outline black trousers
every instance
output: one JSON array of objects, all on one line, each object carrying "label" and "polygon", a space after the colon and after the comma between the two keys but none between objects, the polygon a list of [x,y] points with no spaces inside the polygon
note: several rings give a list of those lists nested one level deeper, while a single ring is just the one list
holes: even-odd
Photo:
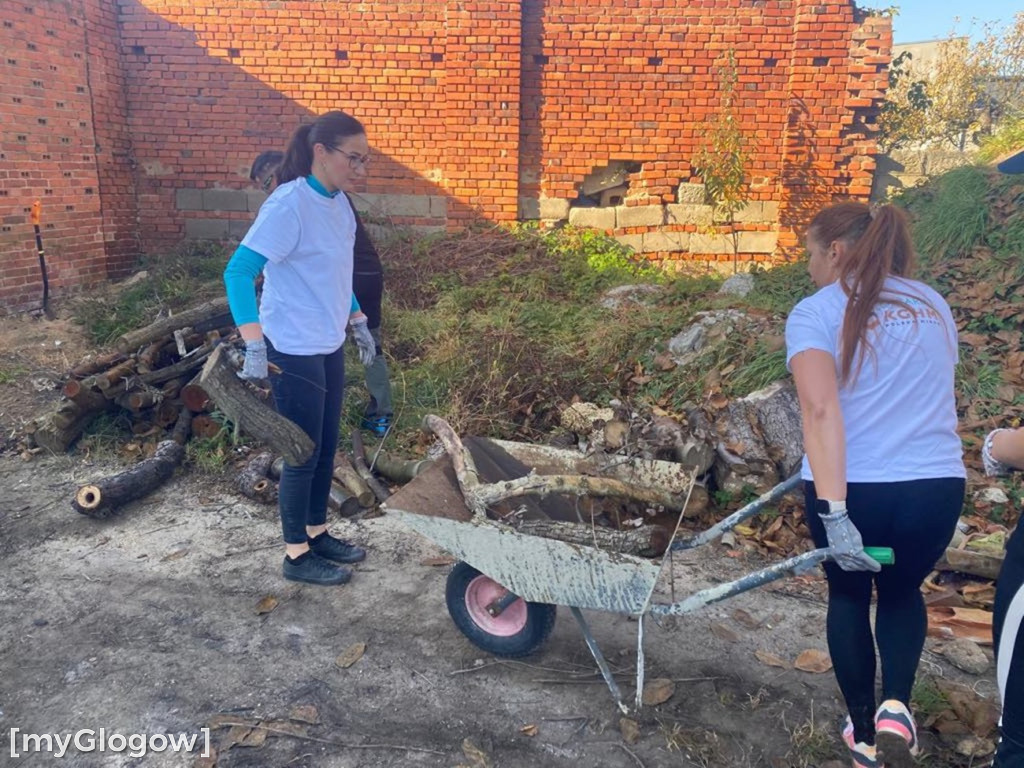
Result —
[{"label": "black trousers", "polygon": [[[927,617],[920,586],[950,541],[961,512],[966,482],[958,477],[887,483],[848,483],[847,504],[850,519],[859,530],[865,546],[892,547],[895,552],[895,565],[884,566],[880,572],[846,572],[830,561],[825,566],[829,590],[827,637],[835,674],[854,724],[856,741],[874,744],[876,641],[882,674],[882,700],[895,699],[908,704],[926,635]],[[817,547],[827,547],[825,529],[818,516],[811,511],[806,519]],[[817,496],[812,481],[805,483],[806,510],[813,510]],[[873,589],[878,591],[874,634],[870,622],[870,607]]]},{"label": "black trousers", "polygon": [[1005,559],[998,580],[994,609],[993,630],[1002,705],[1001,739],[992,768],[1024,768],[1024,632],[1021,627],[1024,616],[1024,535],[1019,525],[1007,544]]}]

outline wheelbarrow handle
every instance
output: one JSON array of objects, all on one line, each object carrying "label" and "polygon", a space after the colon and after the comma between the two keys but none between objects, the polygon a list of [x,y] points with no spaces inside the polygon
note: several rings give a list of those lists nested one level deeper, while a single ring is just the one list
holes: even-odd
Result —
[{"label": "wheelbarrow handle", "polygon": [[876,561],[883,566],[895,564],[895,557],[894,550],[889,547],[864,547],[864,553]]}]

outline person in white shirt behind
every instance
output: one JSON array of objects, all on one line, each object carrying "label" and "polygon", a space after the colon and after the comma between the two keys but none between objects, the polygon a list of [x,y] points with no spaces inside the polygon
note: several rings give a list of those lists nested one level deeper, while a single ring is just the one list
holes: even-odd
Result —
[{"label": "person in white shirt behind", "polygon": [[[806,518],[816,546],[832,548],[833,561],[825,563],[829,592],[827,639],[836,677],[849,713],[842,735],[855,768],[906,768],[918,752],[916,727],[909,709],[910,695],[926,636],[927,616],[919,587],[951,539],[962,508],[966,475],[957,428],[953,373],[958,359],[956,326],[946,301],[933,289],[913,279],[914,253],[904,214],[892,206],[871,207],[859,202],[843,202],[825,208],[813,218],[806,235],[810,275],[820,289],[793,308],[786,325],[787,360],[796,382],[803,421]],[[892,547],[896,564],[883,568],[864,553],[864,546]],[[876,641],[881,668],[882,704],[875,709]],[[870,608],[873,588],[877,593],[876,622],[872,631]]]}]

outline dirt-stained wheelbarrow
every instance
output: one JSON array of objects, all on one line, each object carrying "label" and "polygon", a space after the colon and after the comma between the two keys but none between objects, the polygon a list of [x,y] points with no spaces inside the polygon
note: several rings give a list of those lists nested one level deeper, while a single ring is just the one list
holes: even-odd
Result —
[{"label": "dirt-stained wheelbarrow", "polygon": [[[498,440],[488,441],[491,450],[508,455],[529,469],[524,476],[481,484],[480,461],[488,462],[487,456],[470,452],[451,428],[437,416],[427,416],[425,426],[442,440],[449,458],[414,478],[383,505],[387,512],[459,559],[447,579],[446,602],[451,618],[462,633],[481,649],[500,657],[523,657],[542,647],[553,628],[557,606],[568,606],[617,704],[624,713],[629,709],[580,609],[589,609],[631,614],[638,618],[636,709],[640,707],[644,681],[644,620],[647,615],[658,617],[684,614],[810,568],[831,557],[828,548],[805,552],[734,580],[701,590],[675,603],[656,603],[651,599],[668,558],[650,559],[595,546],[524,533],[487,515],[496,504],[554,493],[664,501],[682,513],[696,477],[681,464],[618,457],[588,458],[575,451]],[[801,479],[795,475],[702,533],[680,538],[678,524],[665,552],[690,549],[711,542],[796,488]],[[892,551],[873,547],[867,552],[882,564],[892,563]]]}]

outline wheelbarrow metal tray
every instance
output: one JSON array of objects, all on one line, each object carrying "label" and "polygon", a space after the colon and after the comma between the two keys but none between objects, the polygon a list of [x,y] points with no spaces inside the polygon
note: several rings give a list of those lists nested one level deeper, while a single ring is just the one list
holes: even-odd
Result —
[{"label": "wheelbarrow metal tray", "polygon": [[522,533],[487,520],[474,519],[464,503],[450,461],[445,457],[405,486],[386,502],[385,509],[410,528],[431,540],[460,560],[466,562],[526,601],[617,612],[638,613],[642,611],[660,571],[660,563],[636,557]]}]

